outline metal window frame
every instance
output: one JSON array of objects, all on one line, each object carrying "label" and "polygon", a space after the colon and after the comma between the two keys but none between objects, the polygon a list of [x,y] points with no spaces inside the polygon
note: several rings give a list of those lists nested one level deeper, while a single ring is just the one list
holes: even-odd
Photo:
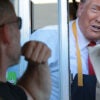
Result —
[{"label": "metal window frame", "polygon": [[69,64],[70,66],[69,61],[69,36],[68,32],[69,34],[68,27],[68,18],[69,20],[68,14],[69,16],[68,11],[68,0],[58,0],[58,21],[59,37],[59,41],[60,39],[59,46],[59,51],[60,49],[59,56],[59,62],[60,68],[59,66],[60,70],[60,81],[61,79],[60,84],[60,92],[61,90],[60,95],[61,96],[60,100],[70,100],[70,70],[69,66],[70,68]]}]

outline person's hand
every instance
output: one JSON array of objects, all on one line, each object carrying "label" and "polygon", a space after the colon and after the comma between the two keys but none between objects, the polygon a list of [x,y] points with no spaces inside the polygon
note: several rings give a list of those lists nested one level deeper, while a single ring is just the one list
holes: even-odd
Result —
[{"label": "person's hand", "polygon": [[22,48],[22,55],[26,57],[25,58],[26,60],[35,62],[40,63],[45,63],[51,55],[51,51],[44,43],[36,41],[30,41],[26,43],[25,43],[23,47]]}]

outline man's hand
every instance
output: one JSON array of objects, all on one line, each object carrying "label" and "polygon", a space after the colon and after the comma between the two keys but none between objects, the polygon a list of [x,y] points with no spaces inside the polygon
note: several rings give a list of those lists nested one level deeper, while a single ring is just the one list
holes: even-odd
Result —
[{"label": "man's hand", "polygon": [[26,43],[25,43],[23,47],[22,48],[22,55],[25,56],[25,59],[31,61],[39,63],[45,63],[51,55],[51,51],[44,43],[36,41],[30,41]]}]

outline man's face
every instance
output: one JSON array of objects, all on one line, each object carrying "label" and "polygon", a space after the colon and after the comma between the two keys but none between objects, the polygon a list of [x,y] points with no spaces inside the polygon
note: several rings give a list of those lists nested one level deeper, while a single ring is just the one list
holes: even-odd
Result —
[{"label": "man's face", "polygon": [[8,53],[10,60],[11,63],[12,61],[11,65],[18,63],[20,56],[21,51],[20,42],[20,32],[18,28],[18,23],[16,22],[14,23],[12,23],[9,27],[9,32],[11,39],[11,41],[8,49]]},{"label": "man's face", "polygon": [[78,11],[79,22],[79,26],[82,32],[87,39],[92,40],[96,40],[100,39],[100,0],[87,0],[86,3],[80,4]]}]

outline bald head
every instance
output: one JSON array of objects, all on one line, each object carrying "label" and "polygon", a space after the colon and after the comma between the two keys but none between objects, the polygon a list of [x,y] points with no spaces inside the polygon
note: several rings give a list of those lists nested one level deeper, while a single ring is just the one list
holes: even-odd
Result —
[{"label": "bald head", "polygon": [[8,22],[8,20],[10,20],[16,16],[13,6],[9,0],[0,0],[0,12],[3,12],[1,13],[0,14],[0,25],[6,22]]}]

